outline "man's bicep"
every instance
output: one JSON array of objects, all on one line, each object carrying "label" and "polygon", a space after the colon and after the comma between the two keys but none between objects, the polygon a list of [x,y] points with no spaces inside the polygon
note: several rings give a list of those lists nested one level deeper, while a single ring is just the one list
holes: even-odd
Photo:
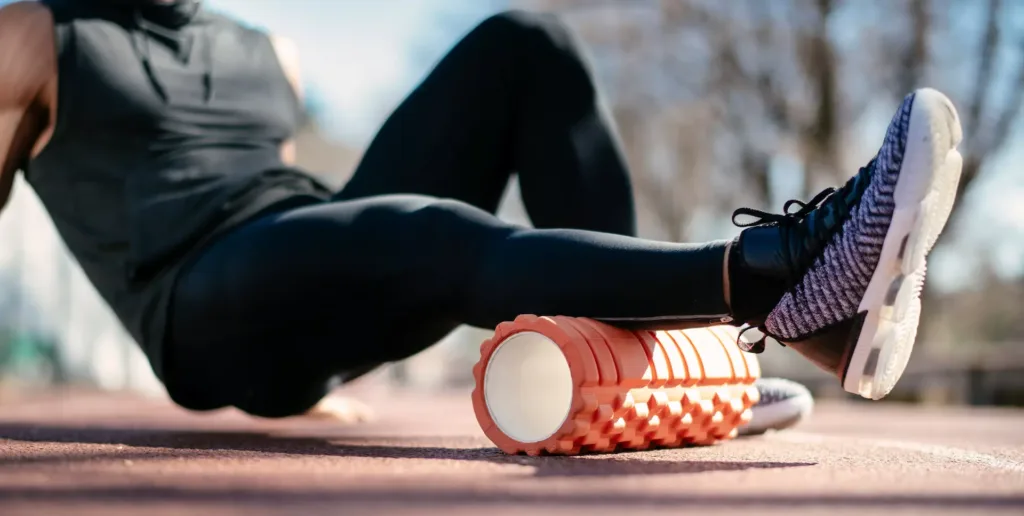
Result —
[{"label": "man's bicep", "polygon": [[0,207],[7,201],[15,172],[25,164],[30,157],[39,134],[46,125],[46,120],[35,120],[41,117],[41,97],[55,75],[55,50],[52,18],[48,9],[37,2],[17,2],[0,8]]},{"label": "man's bicep", "polygon": [[55,47],[53,21],[49,10],[38,2],[16,2],[0,8],[0,109],[26,108],[36,101],[55,72]]}]

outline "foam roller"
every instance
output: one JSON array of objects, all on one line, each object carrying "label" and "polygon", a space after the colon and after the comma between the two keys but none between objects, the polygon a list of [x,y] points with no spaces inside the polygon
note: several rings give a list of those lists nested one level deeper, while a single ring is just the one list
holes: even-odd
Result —
[{"label": "foam roller", "polygon": [[761,375],[757,358],[736,348],[736,328],[727,326],[668,331],[628,331],[585,318],[522,316],[498,326],[493,337],[481,344],[481,358],[474,368],[475,386],[472,396],[475,414],[486,436],[506,454],[558,455],[692,445],[706,445],[735,437],[738,427],[750,421],[752,407],[758,400],[758,392],[752,383]]}]

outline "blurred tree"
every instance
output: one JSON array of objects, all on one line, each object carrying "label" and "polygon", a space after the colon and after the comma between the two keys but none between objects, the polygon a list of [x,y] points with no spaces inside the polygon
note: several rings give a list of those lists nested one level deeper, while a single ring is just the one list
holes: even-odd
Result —
[{"label": "blurred tree", "polygon": [[[515,7],[558,13],[573,28],[588,53],[622,139],[635,183],[643,236],[683,241],[723,238],[738,231],[729,224],[730,211],[741,205],[777,211],[788,197],[805,199],[824,187],[840,184],[877,151],[884,125],[904,95],[920,86],[934,86],[947,93],[958,107],[966,138],[959,148],[964,158],[960,194],[970,187],[1006,145],[1021,113],[1024,93],[1024,2],[991,0],[635,0],[513,0]],[[993,298],[961,302],[957,294],[941,296],[932,288],[925,292],[926,318],[922,323],[922,346],[948,350],[951,342],[1007,339],[1009,331],[1019,330],[1020,304],[1008,300],[1021,292],[1019,284],[994,288],[996,280],[978,280],[1008,304],[992,310]],[[765,354],[763,363],[771,369],[813,374],[792,353]],[[956,210],[940,246],[949,246],[962,210]]]},{"label": "blurred tree", "polygon": [[44,328],[46,319],[31,293],[18,278],[18,268],[7,268],[0,271],[0,384],[23,383],[35,385],[58,384],[66,382],[69,378],[69,372],[65,366],[59,341],[52,333]]},{"label": "blurred tree", "polygon": [[[839,183],[867,159],[868,142],[860,144],[857,130],[867,114],[890,113],[902,96],[918,86],[934,84],[951,95],[960,109],[966,138],[960,149],[964,155],[963,191],[984,171],[988,158],[1002,150],[1020,113],[1024,88],[1024,3],[995,0],[772,0],[717,1],[713,0],[641,0],[626,2],[583,0],[517,0],[520,7],[560,12],[591,50],[626,147],[641,202],[661,236],[679,240],[708,237],[694,234],[694,218],[719,220],[740,203],[765,208],[779,203],[782,196],[803,197],[825,186]],[[876,132],[871,147],[881,139]]]},{"label": "blurred tree", "polygon": [[998,277],[989,270],[983,269],[973,289],[952,294],[935,294],[930,309],[934,312],[928,334],[928,343],[944,350],[975,346],[979,343],[988,343],[1021,349],[1024,332],[1024,320],[1021,316],[1021,301],[1024,297],[1024,277],[1008,281]]}]

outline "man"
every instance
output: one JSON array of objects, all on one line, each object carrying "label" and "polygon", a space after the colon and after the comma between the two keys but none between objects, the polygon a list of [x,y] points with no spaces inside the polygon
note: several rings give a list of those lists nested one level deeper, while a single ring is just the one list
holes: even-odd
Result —
[{"label": "man", "polygon": [[[583,316],[635,329],[724,323],[749,326],[788,345],[841,379],[846,390],[876,399],[888,393],[905,368],[916,331],[925,257],[949,215],[959,173],[960,126],[951,102],[933,89],[908,95],[891,123],[878,156],[840,189],[828,190],[784,216],[740,208],[735,215],[756,217],[735,241],[681,244],[637,239],[631,188],[622,155],[598,103],[592,79],[565,28],[551,17],[509,12],[489,18],[462,39],[382,126],[347,186],[334,193],[294,166],[293,136],[300,114],[301,88],[294,46],[204,10],[197,0],[50,0],[11,4],[0,11],[0,143],[4,198],[16,169],[22,169],[86,274],[141,346],[175,402],[194,411],[233,406],[255,416],[280,417],[305,413],[335,384],[418,352],[461,324],[489,328],[523,313]],[[493,215],[512,172],[518,173],[526,207],[536,229],[508,225]],[[760,352],[764,341],[746,339],[743,347]]]}]

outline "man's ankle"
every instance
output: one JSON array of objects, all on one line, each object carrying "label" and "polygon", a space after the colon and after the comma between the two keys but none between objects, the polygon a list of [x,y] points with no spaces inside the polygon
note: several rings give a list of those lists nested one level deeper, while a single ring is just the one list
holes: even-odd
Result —
[{"label": "man's ankle", "polygon": [[726,297],[730,312],[736,324],[750,323],[759,324],[775,306],[787,290],[786,280],[762,274],[746,262],[744,254],[744,233],[729,243],[727,254]]}]

